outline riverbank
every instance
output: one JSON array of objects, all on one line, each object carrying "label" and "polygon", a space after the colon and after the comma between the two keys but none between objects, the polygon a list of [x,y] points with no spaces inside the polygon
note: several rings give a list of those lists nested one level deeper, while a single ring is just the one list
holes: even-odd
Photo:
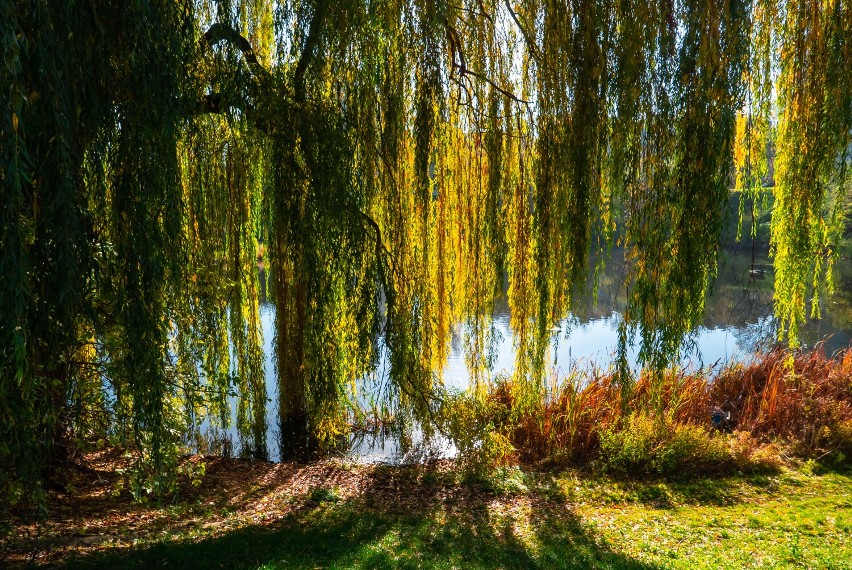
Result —
[{"label": "riverbank", "polygon": [[459,449],[458,458],[408,466],[360,463],[353,459],[331,458],[305,463],[275,463],[188,454],[179,460],[176,492],[156,498],[133,484],[134,456],[114,447],[90,451],[51,482],[45,518],[19,511],[8,521],[0,521],[0,566],[202,567],[287,568],[475,567],[538,568],[701,568],[788,567],[852,568],[852,354],[775,350],[709,377],[704,371],[671,370],[662,377],[642,376],[626,390],[610,375],[593,375],[563,383],[542,400],[523,403],[524,388],[506,379],[467,393],[447,393],[433,420]]},{"label": "riverbank", "polygon": [[204,478],[185,477],[176,498],[158,503],[135,502],[119,481],[126,459],[112,450],[88,455],[85,469],[73,472],[64,493],[50,492],[51,515],[41,525],[16,519],[0,545],[0,565],[135,568],[153,567],[332,568],[444,567],[449,568],[744,568],[792,567],[851,568],[852,554],[852,471],[824,468],[814,461],[791,463],[771,472],[671,478],[624,479],[587,470],[548,471],[500,467],[484,475],[473,475],[448,461],[422,466],[395,467],[328,460],[309,464],[253,462],[196,456],[185,458]]}]

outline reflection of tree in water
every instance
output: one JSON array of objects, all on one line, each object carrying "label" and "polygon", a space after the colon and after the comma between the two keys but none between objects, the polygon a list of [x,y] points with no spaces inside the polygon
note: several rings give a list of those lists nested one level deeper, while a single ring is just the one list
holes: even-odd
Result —
[{"label": "reflection of tree in water", "polygon": [[[719,274],[712,294],[708,296],[704,322],[704,327],[715,328],[735,326],[734,334],[740,347],[750,352],[771,347],[777,343],[778,323],[774,316],[773,297],[772,293],[774,278],[772,263],[765,248],[761,248],[756,257],[748,250],[733,247],[723,249],[720,261]],[[804,349],[822,342],[827,355],[848,347],[852,336],[852,266],[841,261],[836,266],[834,294],[828,295],[824,282],[820,295],[820,318],[810,318],[800,327],[800,340]]]},{"label": "reflection of tree in water", "polygon": [[831,295],[827,295],[823,289],[820,294],[819,304],[821,319],[810,319],[800,328],[803,346],[813,346],[822,341],[825,352],[830,355],[839,350],[848,348],[852,337],[852,265],[847,257],[841,256],[836,265],[834,278],[835,292]]},{"label": "reflection of tree in water", "polygon": [[445,435],[438,433],[424,433],[421,425],[416,424],[407,429],[392,423],[354,430],[338,451],[346,456],[368,463],[385,463],[406,465],[427,463],[432,461],[456,456],[457,450],[454,444]]},{"label": "reflection of tree in water", "polygon": [[772,296],[773,278],[771,262],[766,251],[755,257],[751,250],[735,247],[722,249],[718,271],[718,276],[711,292],[707,299],[703,326],[710,328],[719,328],[733,325],[737,327],[747,326],[773,314]]},{"label": "reflection of tree in water", "polygon": [[733,328],[732,333],[736,340],[737,344],[744,353],[750,354],[754,354],[768,350],[777,344],[778,323],[776,318],[771,315],[760,317],[755,323],[747,323],[742,327],[737,327]]},{"label": "reflection of tree in water", "polygon": [[[717,277],[706,300],[704,319],[702,325],[707,328],[725,328],[731,326],[743,326],[773,314],[772,295],[773,282],[772,265],[765,246],[759,248],[759,254],[754,259],[750,246],[726,246],[721,250]],[[626,295],[625,291],[626,269],[621,251],[616,250],[598,278],[596,291],[591,275],[587,284],[587,295],[575,299],[574,314],[582,321],[609,317],[614,312],[622,313],[626,306]],[[595,289],[596,296],[590,294]]]}]

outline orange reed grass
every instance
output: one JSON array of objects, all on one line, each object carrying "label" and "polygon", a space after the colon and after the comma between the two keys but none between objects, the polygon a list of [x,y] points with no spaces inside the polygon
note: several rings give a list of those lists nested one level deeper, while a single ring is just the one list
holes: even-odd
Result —
[{"label": "orange reed grass", "polygon": [[[852,350],[829,356],[819,346],[808,352],[775,349],[757,356],[750,363],[730,365],[712,376],[705,370],[694,372],[670,370],[660,374],[643,373],[632,386],[627,407],[622,406],[622,392],[612,375],[595,372],[566,379],[535,409],[520,415],[504,426],[522,461],[532,461],[559,454],[578,460],[593,456],[599,448],[600,434],[623,421],[627,414],[636,412],[665,417],[668,421],[714,429],[711,416],[715,409],[730,413],[732,428],[749,434],[760,443],[782,440],[792,443],[799,454],[811,455],[821,451],[838,426],[852,420]],[[490,395],[491,401],[511,410],[514,404],[509,379],[494,386]]]}]

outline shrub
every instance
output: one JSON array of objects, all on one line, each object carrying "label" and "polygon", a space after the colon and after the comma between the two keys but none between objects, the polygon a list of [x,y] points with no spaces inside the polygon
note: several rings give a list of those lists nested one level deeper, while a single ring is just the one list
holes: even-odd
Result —
[{"label": "shrub", "polygon": [[503,462],[514,455],[514,448],[510,440],[499,429],[506,414],[505,406],[475,390],[469,392],[445,394],[440,414],[440,422],[443,429],[458,448],[460,460],[466,469],[479,471]]},{"label": "shrub", "polygon": [[630,414],[623,423],[602,431],[600,437],[600,460],[606,470],[626,474],[644,474],[648,473],[667,474],[678,472],[702,470],[708,471],[718,469],[730,461],[730,453],[722,438],[697,425],[678,423],[668,420],[663,421],[645,414]]},{"label": "shrub", "polygon": [[830,440],[834,447],[848,456],[852,456],[852,419],[836,424],[834,432],[830,435]]},{"label": "shrub", "polygon": [[665,436],[653,464],[658,473],[674,473],[680,471],[716,471],[729,461],[730,455],[722,436],[708,431],[704,428],[693,424],[667,424]]},{"label": "shrub", "polygon": [[658,431],[652,418],[642,415],[630,415],[622,426],[614,426],[601,432],[600,437],[600,445],[601,461],[607,470],[623,473],[639,473],[647,471],[650,466],[653,453],[657,443]]},{"label": "shrub", "polygon": [[[596,459],[608,470],[625,473],[668,473],[686,470],[716,470],[723,466],[744,471],[776,470],[780,465],[782,455],[779,442],[784,445],[784,454],[793,457],[824,457],[833,462],[852,458],[852,350],[828,358],[819,347],[807,353],[778,349],[759,355],[749,363],[731,365],[712,376],[705,370],[670,369],[659,374],[643,373],[630,386],[627,402],[614,376],[594,370],[571,375],[549,389],[515,378],[501,378],[467,393],[450,395],[441,413],[446,432],[457,444],[463,462],[479,466],[492,465],[516,458],[524,462],[546,461],[552,464]],[[730,423],[723,428],[740,430],[728,435],[715,432],[710,417],[716,408],[730,414]]]},{"label": "shrub", "polygon": [[827,429],[824,437],[827,449],[825,461],[838,466],[843,465],[848,465],[852,459],[852,419],[836,423],[831,430]]},{"label": "shrub", "polygon": [[732,366],[722,371],[711,383],[711,404],[731,411],[741,430],[746,430],[766,442],[776,438],[792,442],[795,454],[807,457],[822,455],[831,444],[829,435],[837,430],[838,426],[852,418],[852,351],[832,357],[827,357],[820,346],[807,353],[793,352],[779,349],[771,351],[748,365]]},{"label": "shrub", "polygon": [[776,443],[764,443],[759,440],[748,431],[735,431],[726,438],[729,455],[729,460],[732,467],[740,471],[749,472],[775,472],[782,466],[781,452]]}]

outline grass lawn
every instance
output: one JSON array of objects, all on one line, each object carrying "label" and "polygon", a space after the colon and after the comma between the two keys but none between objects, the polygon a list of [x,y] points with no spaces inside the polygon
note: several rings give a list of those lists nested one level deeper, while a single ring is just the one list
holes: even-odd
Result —
[{"label": "grass lawn", "polygon": [[487,477],[463,476],[449,464],[416,468],[366,467],[331,461],[308,465],[279,465],[211,460],[205,481],[171,505],[141,505],[114,493],[97,493],[98,483],[80,484],[76,497],[58,502],[49,522],[37,527],[13,520],[13,531],[0,545],[10,565],[38,564],[119,568],[177,567],[220,568],[842,568],[852,568],[852,475],[847,471],[821,471],[808,464],[769,475],[746,475],[687,480],[621,480],[575,471],[540,473],[501,468]]}]

